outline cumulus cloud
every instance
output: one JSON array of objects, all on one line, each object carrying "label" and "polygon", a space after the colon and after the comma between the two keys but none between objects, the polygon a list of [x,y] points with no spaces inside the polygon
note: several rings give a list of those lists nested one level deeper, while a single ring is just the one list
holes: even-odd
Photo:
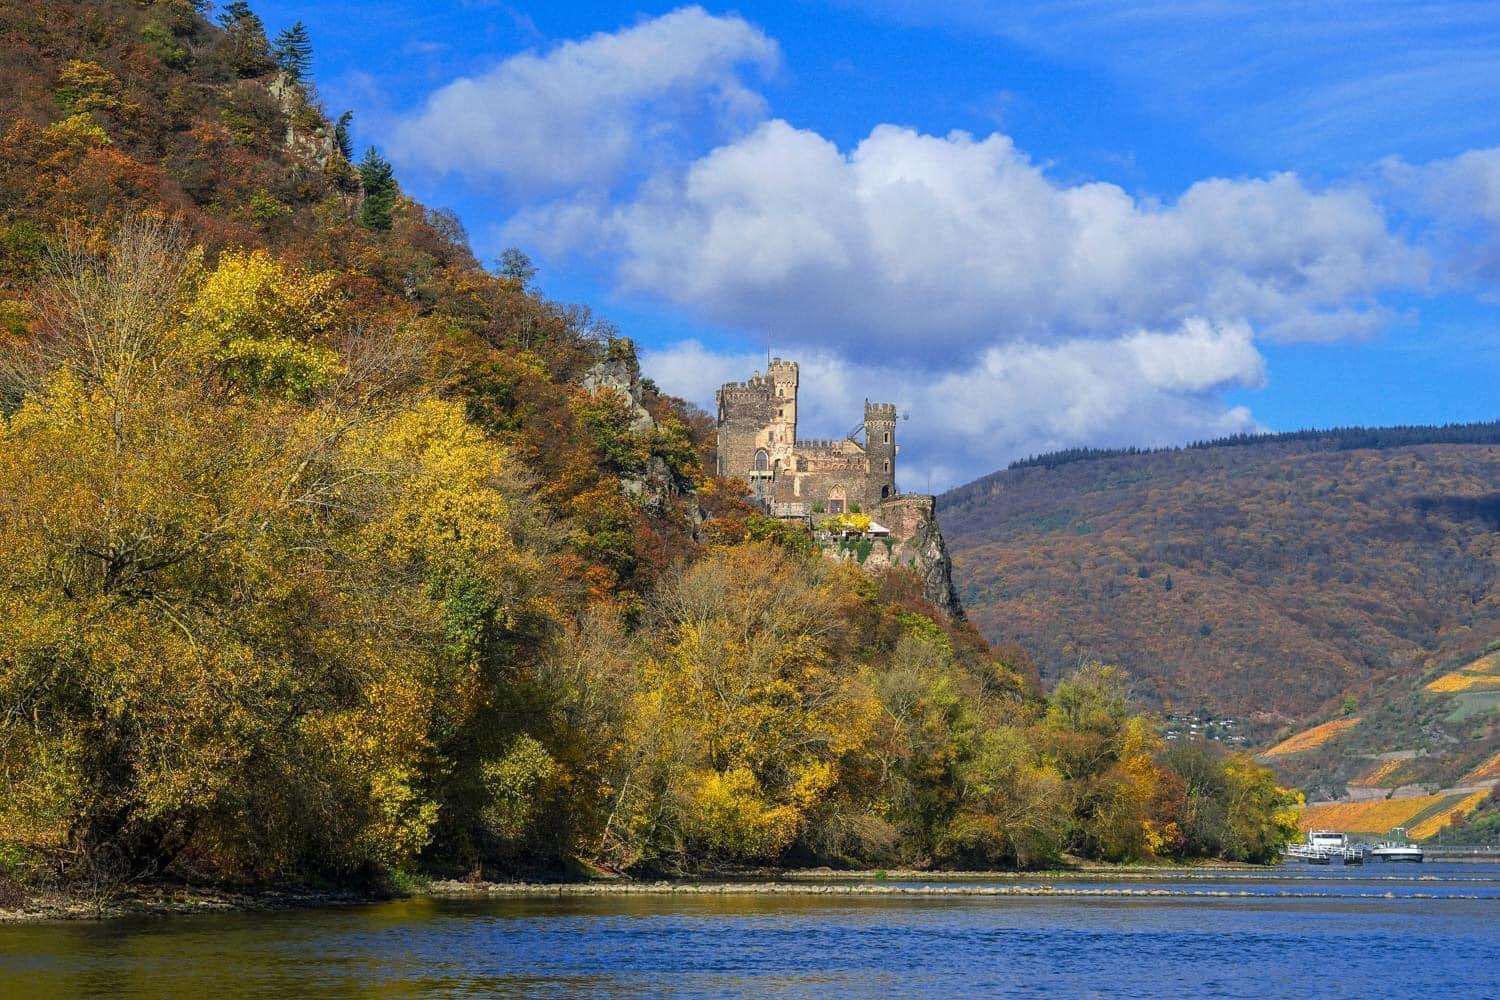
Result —
[{"label": "cumulus cloud", "polygon": [[1444,277],[1450,285],[1473,286],[1493,296],[1500,285],[1500,147],[1468,151],[1456,157],[1416,166],[1395,158],[1385,161],[1383,175],[1409,212],[1428,221],[1428,237],[1443,265]]},{"label": "cumulus cloud", "polygon": [[454,171],[472,180],[497,180],[522,194],[604,186],[657,153],[670,152],[678,133],[701,127],[717,137],[764,117],[764,100],[743,81],[744,71],[767,72],[779,63],[779,47],[759,29],[737,16],[718,17],[692,5],[614,33],[564,43],[544,53],[529,52],[512,56],[482,75],[457,79],[433,93],[420,110],[395,122],[390,149],[400,164],[442,174]]},{"label": "cumulus cloud", "polygon": [[[1073,339],[1051,344],[1023,341],[987,347],[973,364],[957,370],[892,365],[868,356],[852,358],[823,348],[799,354],[803,383],[799,431],[802,437],[841,436],[860,418],[860,401],[867,397],[897,403],[911,418],[900,427],[899,485],[908,490],[944,489],[1000,467],[1017,457],[1070,446],[1162,445],[1259,429],[1247,408],[1224,406],[1221,393],[1234,387],[1258,388],[1265,380],[1264,365],[1247,324],[1215,324],[1196,317],[1169,331],[1138,330],[1118,339]],[[725,381],[742,380],[765,364],[764,354],[712,352],[693,340],[645,352],[642,365],[663,388],[713,410],[713,391]]]},{"label": "cumulus cloud", "polygon": [[[1164,444],[1257,428],[1250,411],[1226,402],[1228,391],[1261,386],[1267,377],[1256,342],[1359,340],[1398,321],[1392,298],[1442,282],[1500,278],[1500,149],[1421,167],[1390,160],[1373,180],[1313,185],[1291,171],[1255,178],[1207,178],[1165,199],[1100,182],[1062,182],[1003,135],[928,134],[884,123],[849,148],[771,115],[748,81],[778,65],[778,45],[745,20],[688,7],[620,31],[509,58],[485,75],[453,81],[399,126],[395,152],[403,161],[506,186],[525,200],[503,229],[504,238],[559,261],[569,253],[602,268],[618,289],[760,342],[764,335],[805,366],[805,433],[839,435],[859,416],[856,401],[868,395],[896,401],[913,414],[903,432],[905,487],[949,486],[1029,453],[1077,445]],[[720,382],[742,379],[765,361],[758,352],[719,352],[688,341],[645,352],[645,368],[664,388],[709,406]],[[1402,191],[1413,225],[1393,205],[1392,191]]]},{"label": "cumulus cloud", "polygon": [[780,340],[952,362],[1000,341],[1111,337],[1135,328],[1169,329],[1197,315],[1219,322],[1251,322],[1273,340],[1324,340],[1371,335],[1392,318],[1379,296],[1393,288],[1421,286],[1426,281],[1427,259],[1388,230],[1383,212],[1369,195],[1353,187],[1311,190],[1291,173],[1263,179],[1201,181],[1170,204],[1133,196],[1111,183],[1058,184],[1002,135],[937,137],[882,124],[847,154],[815,133],[775,119],[678,171],[662,173],[631,202],[602,211],[568,201],[521,215],[511,231],[541,242],[606,236],[625,286],[676,303],[715,323],[771,332]]}]

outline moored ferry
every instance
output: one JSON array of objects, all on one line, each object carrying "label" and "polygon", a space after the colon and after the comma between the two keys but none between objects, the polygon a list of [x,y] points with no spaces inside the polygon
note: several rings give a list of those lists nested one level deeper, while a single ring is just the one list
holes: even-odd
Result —
[{"label": "moored ferry", "polygon": [[1335,831],[1316,830],[1308,832],[1305,842],[1288,846],[1287,856],[1312,864],[1329,864],[1335,857],[1346,864],[1361,864],[1364,859],[1364,848],[1359,845],[1351,845],[1346,835]]}]

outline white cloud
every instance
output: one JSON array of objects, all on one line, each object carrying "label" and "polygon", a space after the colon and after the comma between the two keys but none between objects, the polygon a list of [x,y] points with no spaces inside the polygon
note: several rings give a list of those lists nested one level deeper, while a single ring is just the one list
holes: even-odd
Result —
[{"label": "white cloud", "polygon": [[702,126],[717,138],[764,116],[764,101],[740,79],[745,67],[767,72],[778,64],[780,48],[759,29],[737,16],[718,17],[692,5],[614,33],[602,33],[562,44],[543,54],[531,52],[514,55],[483,75],[457,79],[432,94],[421,110],[395,122],[390,150],[400,164],[442,174],[453,171],[473,180],[498,180],[522,193],[606,185],[654,154],[671,151],[676,133]]},{"label": "white cloud", "polygon": [[1443,266],[1445,280],[1458,286],[1474,286],[1492,296],[1500,284],[1500,147],[1468,151],[1456,157],[1416,166],[1394,158],[1384,163],[1384,178],[1413,214],[1428,221],[1427,236]]},{"label": "white cloud", "polygon": [[587,237],[619,254],[619,278],[626,287],[668,300],[718,324],[771,332],[777,341],[833,347],[855,358],[867,351],[949,364],[999,342],[1114,336],[1135,328],[1172,328],[1192,317],[1254,324],[1273,340],[1326,340],[1373,334],[1392,319],[1379,297],[1393,288],[1423,286],[1428,261],[1388,230],[1380,206],[1355,187],[1313,191],[1290,173],[1259,180],[1205,180],[1168,205],[1134,197],[1112,183],[1058,184],[998,133],[980,140],[960,132],[941,138],[882,124],[846,155],[818,134],[775,120],[678,171],[661,173],[635,200],[612,208],[564,201],[517,218],[511,234],[534,244]]},{"label": "white cloud", "polygon": [[[858,421],[863,398],[895,402],[912,416],[898,430],[902,445],[898,482],[907,490],[944,489],[998,468],[1019,457],[1068,446],[1162,445],[1259,429],[1246,408],[1224,406],[1221,393],[1235,387],[1259,387],[1266,375],[1248,326],[1191,319],[1170,332],[1137,331],[1115,340],[1076,339],[1054,344],[1019,342],[990,347],[965,368],[938,370],[891,364],[867,357],[851,359],[825,349],[798,354],[803,373],[799,429],[801,437],[839,436]],[[764,354],[714,353],[693,340],[643,353],[643,367],[665,389],[713,410],[713,391],[725,381],[742,380],[765,365]]]},{"label": "white cloud", "polygon": [[[804,363],[804,433],[838,435],[859,418],[858,399],[895,400],[913,414],[902,430],[904,487],[950,486],[1025,454],[1078,445],[1164,444],[1256,429],[1249,410],[1225,402],[1228,390],[1260,387],[1267,377],[1255,341],[1328,341],[1371,337],[1398,320],[1393,294],[1429,291],[1434,271],[1445,281],[1500,279],[1500,149],[1419,168],[1391,160],[1373,182],[1313,185],[1289,171],[1260,178],[1207,178],[1164,200],[1110,184],[1060,182],[1004,135],[932,134],[881,124],[850,149],[773,117],[745,80],[777,65],[777,44],[744,20],[688,7],[627,29],[509,58],[489,73],[446,85],[400,127],[395,151],[403,162],[505,185],[528,198],[504,228],[504,239],[557,259],[571,252],[591,255],[624,290],[775,346]],[[666,389],[711,407],[714,388],[764,365],[760,353],[719,353],[689,341],[645,352],[644,367]],[[1393,190],[1403,191],[1413,221],[1391,217]]]}]

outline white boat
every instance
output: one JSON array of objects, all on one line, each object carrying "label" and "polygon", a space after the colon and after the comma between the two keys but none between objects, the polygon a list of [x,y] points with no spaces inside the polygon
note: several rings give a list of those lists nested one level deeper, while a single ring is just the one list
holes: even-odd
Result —
[{"label": "white boat", "polygon": [[1383,842],[1370,850],[1371,860],[1383,862],[1423,863],[1425,855],[1422,847],[1405,840],[1405,828],[1397,828],[1392,831],[1394,839]]},{"label": "white boat", "polygon": [[1364,848],[1359,845],[1352,845],[1345,834],[1333,831],[1316,830],[1308,832],[1306,842],[1289,845],[1287,852],[1289,857],[1311,864],[1329,864],[1335,857],[1346,864],[1361,864],[1364,859]]}]

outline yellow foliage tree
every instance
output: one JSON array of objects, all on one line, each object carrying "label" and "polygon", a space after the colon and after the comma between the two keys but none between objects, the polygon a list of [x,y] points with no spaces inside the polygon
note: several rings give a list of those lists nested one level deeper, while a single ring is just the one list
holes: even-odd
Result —
[{"label": "yellow foliage tree", "polygon": [[332,273],[310,274],[282,264],[263,249],[250,252],[225,251],[213,270],[204,275],[184,309],[187,329],[203,337],[227,378],[252,392],[300,400],[333,382],[342,371],[338,353],[318,341],[331,329],[338,310]]},{"label": "yellow foliage tree", "polygon": [[731,862],[774,858],[789,845],[839,779],[841,763],[864,748],[871,737],[877,706],[852,669],[842,669],[838,656],[838,594],[822,561],[799,559],[770,544],[749,544],[717,551],[670,582],[658,599],[656,627],[661,642],[646,662],[628,726],[618,817],[610,829],[614,852],[623,860],[658,858],[668,862],[690,854]]},{"label": "yellow foliage tree", "polygon": [[[25,393],[0,430],[0,543],[10,555],[0,575],[0,765],[10,779],[0,793],[0,837],[41,860],[72,870],[151,871],[184,852],[225,873],[257,877],[407,864],[427,845],[442,804],[441,778],[511,661],[506,636],[547,630],[555,612],[538,551],[550,544],[549,529],[527,510],[528,481],[507,455],[465,422],[460,404],[391,394],[388,373],[358,385],[369,360],[319,349],[353,384],[297,395],[221,394],[220,347],[240,334],[264,342],[317,336],[332,323],[321,281],[272,290],[277,268],[253,257],[229,260],[189,293],[191,258],[167,226],[128,226],[104,261],[67,260],[52,279],[48,333],[12,371]],[[496,758],[514,737],[485,731]]]}]

